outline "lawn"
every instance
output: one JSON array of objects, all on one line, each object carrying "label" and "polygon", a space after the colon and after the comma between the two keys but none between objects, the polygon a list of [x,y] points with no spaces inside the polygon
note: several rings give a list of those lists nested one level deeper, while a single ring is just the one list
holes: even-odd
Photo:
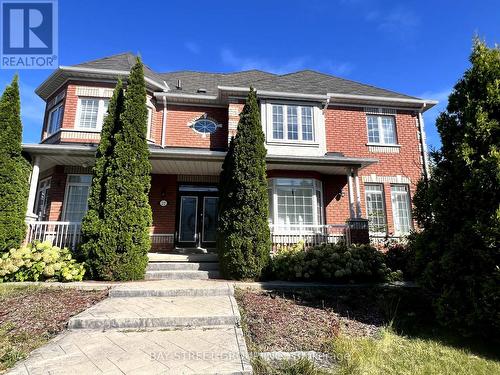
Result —
[{"label": "lawn", "polygon": [[[252,364],[256,374],[418,374],[500,374],[500,364],[498,354],[489,349],[494,346],[463,339],[437,330],[429,314],[430,310],[424,296],[420,296],[418,289],[356,289],[330,291],[296,291],[292,293],[276,292],[271,293],[240,289],[235,292],[242,316],[244,330],[249,350],[252,354]],[[314,351],[327,354],[329,361],[318,366],[308,360],[282,361],[264,361],[256,353],[278,351]]]},{"label": "lawn", "polygon": [[42,286],[21,286],[14,284],[0,284],[0,374],[4,372],[18,361],[24,358],[33,350],[42,345],[64,329],[69,318],[101,300],[107,296],[107,291],[84,291],[71,288],[61,288]]}]

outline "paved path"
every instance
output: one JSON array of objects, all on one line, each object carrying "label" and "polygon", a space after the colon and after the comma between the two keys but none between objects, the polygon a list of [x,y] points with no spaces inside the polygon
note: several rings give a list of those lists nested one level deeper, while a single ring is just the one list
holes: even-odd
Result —
[{"label": "paved path", "polygon": [[69,329],[33,353],[9,372],[9,374],[179,374],[251,374],[251,368],[243,334],[239,325],[240,317],[230,284],[222,282],[184,281],[157,281],[130,283],[113,286],[110,292],[110,297],[72,318],[69,323]]}]

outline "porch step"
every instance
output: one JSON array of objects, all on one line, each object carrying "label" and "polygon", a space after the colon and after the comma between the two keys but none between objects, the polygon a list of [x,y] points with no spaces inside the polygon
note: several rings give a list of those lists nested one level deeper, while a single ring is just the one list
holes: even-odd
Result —
[{"label": "porch step", "polygon": [[198,280],[215,279],[220,278],[219,271],[214,270],[210,271],[190,270],[192,271],[184,270],[158,270],[152,271],[147,270],[145,276],[145,280]]},{"label": "porch step", "polygon": [[127,297],[131,298],[140,297],[201,297],[224,296],[231,296],[235,293],[231,284],[225,282],[211,281],[183,280],[159,280],[152,282],[136,282],[123,284],[112,288],[109,293],[110,298],[118,298]]},{"label": "porch step", "polygon": [[182,271],[195,271],[199,270],[204,271],[212,271],[219,270],[219,263],[215,262],[149,262],[147,267],[147,271],[175,271],[173,270]]},{"label": "porch step", "polygon": [[239,323],[240,318],[234,296],[213,296],[211,297],[162,297],[112,298],[106,299],[74,317],[69,320],[68,329],[96,329],[100,330],[111,329],[138,329],[196,327],[223,326],[233,326]]},{"label": "porch step", "polygon": [[148,256],[150,262],[217,262],[218,258],[217,254],[213,253],[201,254],[182,254],[160,253],[149,253]]}]

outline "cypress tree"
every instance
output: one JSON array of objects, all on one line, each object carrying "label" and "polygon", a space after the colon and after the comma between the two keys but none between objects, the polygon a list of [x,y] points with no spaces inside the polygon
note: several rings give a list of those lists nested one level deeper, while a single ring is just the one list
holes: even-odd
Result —
[{"label": "cypress tree", "polygon": [[122,82],[120,79],[115,88],[111,99],[108,106],[108,112],[102,127],[100,141],[96,153],[96,161],[93,171],[93,178],[88,203],[88,210],[82,221],[82,243],[80,250],[79,257],[86,262],[89,269],[89,275],[94,278],[113,278],[113,273],[112,268],[107,268],[115,263],[116,253],[115,249],[112,249],[103,242],[104,239],[101,232],[104,218],[104,203],[106,202],[107,192],[106,188],[108,177],[108,170],[110,158],[114,151],[116,133],[120,131],[122,126],[120,117],[124,107],[124,94]]},{"label": "cypress tree", "polygon": [[18,80],[17,74],[10,85],[6,87],[0,100],[0,253],[20,245],[26,234],[25,218],[29,191],[29,178],[31,167],[22,154],[22,126],[20,114],[20,100]]},{"label": "cypress tree", "polygon": [[470,59],[472,65],[458,82],[450,95],[447,110],[438,117],[436,124],[442,140],[442,148],[433,155],[435,166],[428,184],[420,183],[414,198],[416,218],[424,230],[414,237],[412,245],[416,251],[421,284],[435,296],[434,303],[439,323],[459,330],[466,334],[490,336],[497,338],[500,333],[500,318],[498,308],[500,301],[500,183],[500,48],[490,48],[476,39]]},{"label": "cypress tree", "polygon": [[[149,231],[152,221],[152,215],[148,198],[151,167],[149,160],[149,150],[146,138],[147,124],[146,92],[142,62],[138,59],[131,71],[128,79],[124,101],[120,100],[120,89],[115,91],[116,102],[114,117],[109,120],[109,133],[105,133],[105,143],[99,152],[102,160],[100,164],[96,164],[96,173],[95,182],[90,199],[92,210],[85,222],[87,238],[96,237],[82,247],[94,277],[109,280],[131,280],[143,278],[148,259],[147,254],[151,246]],[[102,178],[96,175],[102,171]]]},{"label": "cypress tree", "polygon": [[268,218],[268,202],[264,137],[260,120],[260,114],[255,90],[251,89],[240,117],[235,138],[231,141],[229,150],[224,161],[221,175],[220,190],[221,195],[220,199],[217,244],[222,274],[227,278],[237,279],[258,278],[267,264],[271,245]]}]

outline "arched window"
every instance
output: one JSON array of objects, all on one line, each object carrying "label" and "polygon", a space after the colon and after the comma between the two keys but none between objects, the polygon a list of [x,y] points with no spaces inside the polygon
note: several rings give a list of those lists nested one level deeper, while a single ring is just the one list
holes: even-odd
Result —
[{"label": "arched window", "polygon": [[213,121],[206,119],[199,119],[193,123],[192,128],[197,132],[205,135],[207,134],[211,134],[215,132],[219,126]]}]

